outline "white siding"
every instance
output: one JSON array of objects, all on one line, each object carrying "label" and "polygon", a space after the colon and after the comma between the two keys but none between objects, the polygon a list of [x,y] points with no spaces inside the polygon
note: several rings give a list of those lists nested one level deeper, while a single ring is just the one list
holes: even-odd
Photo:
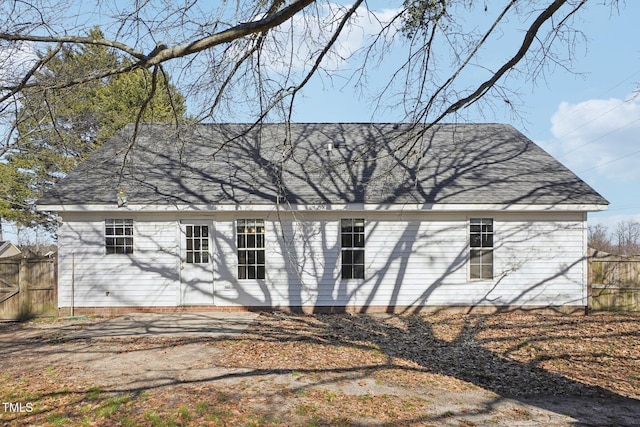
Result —
[{"label": "white siding", "polygon": [[[310,211],[303,213],[229,212],[198,216],[213,221],[213,260],[215,304],[221,306],[266,306],[277,307],[300,306],[535,305],[586,305],[583,213],[473,213],[332,212]],[[172,306],[178,304],[179,276],[178,242],[179,236],[177,223],[182,218],[176,214],[133,214],[135,230],[135,252],[131,255],[104,255],[104,218],[110,218],[109,213],[98,216],[69,216],[59,231],[60,257],[60,306],[70,306],[71,253],[75,252],[75,306]],[[266,278],[262,280],[238,280],[235,223],[238,218],[260,218],[265,220],[266,236]],[[494,218],[494,280],[468,280],[468,219],[472,217]],[[366,218],[365,280],[342,280],[340,276],[340,218]]]},{"label": "white siding", "polygon": [[[83,215],[81,222],[72,217],[65,219],[58,232],[59,256],[59,307],[71,307],[71,293],[73,284],[73,299],[75,306],[105,307],[122,306],[174,306],[177,300],[177,229],[175,220],[168,220],[161,217],[142,220],[133,215],[111,215],[107,214],[87,220],[88,215]],[[122,254],[105,254],[104,218],[134,218],[134,253],[126,255]]]}]

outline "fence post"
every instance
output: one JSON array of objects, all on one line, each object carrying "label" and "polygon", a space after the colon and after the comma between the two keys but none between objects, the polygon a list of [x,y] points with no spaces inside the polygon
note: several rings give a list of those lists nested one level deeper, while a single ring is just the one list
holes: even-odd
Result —
[{"label": "fence post", "polygon": [[18,315],[21,320],[29,316],[30,310],[30,300],[28,279],[27,281],[28,273],[28,265],[27,258],[21,256],[20,261],[18,279],[18,299],[19,311]]},{"label": "fence post", "polygon": [[593,306],[593,257],[596,255],[587,251],[587,305],[585,314],[589,314]]}]

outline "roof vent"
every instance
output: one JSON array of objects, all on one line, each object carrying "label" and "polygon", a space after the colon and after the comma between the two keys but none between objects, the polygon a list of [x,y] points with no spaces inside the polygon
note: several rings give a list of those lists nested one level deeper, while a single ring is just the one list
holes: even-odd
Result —
[{"label": "roof vent", "polygon": [[326,152],[328,156],[330,156],[332,152],[333,148],[333,144],[332,143],[328,143],[326,146]]}]

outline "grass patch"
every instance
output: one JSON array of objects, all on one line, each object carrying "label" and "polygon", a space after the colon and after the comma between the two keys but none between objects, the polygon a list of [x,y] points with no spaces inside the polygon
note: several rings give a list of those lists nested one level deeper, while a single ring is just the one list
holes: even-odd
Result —
[{"label": "grass patch", "polygon": [[231,411],[227,410],[213,410],[205,416],[205,419],[209,421],[218,423],[222,421],[223,425],[228,425],[227,424],[226,420],[231,418],[233,417],[233,413]]},{"label": "grass patch", "polygon": [[260,415],[249,415],[247,420],[244,425],[247,427],[257,427],[269,425],[282,425],[281,421],[277,418],[273,417],[269,415],[262,414]]},{"label": "grass patch", "polygon": [[220,391],[217,391],[215,394],[215,398],[216,402],[221,403],[223,403],[229,400],[229,397],[224,393]]},{"label": "grass patch", "polygon": [[197,414],[202,416],[208,413],[210,409],[210,405],[208,403],[204,402],[198,402],[196,405],[195,409]]},{"label": "grass patch", "polygon": [[189,410],[189,408],[183,405],[178,408],[178,417],[183,420],[190,421],[193,419],[193,416]]},{"label": "grass patch", "polygon": [[61,414],[55,413],[48,415],[45,419],[47,422],[54,426],[64,426],[70,423],[71,421],[70,419]]},{"label": "grass patch", "polygon": [[56,376],[55,367],[52,365],[50,365],[45,368],[45,375],[49,377],[54,377]]},{"label": "grass patch", "polygon": [[326,389],[325,389],[321,391],[324,398],[328,403],[332,403],[333,401],[337,399],[338,395],[336,392]]},{"label": "grass patch", "polygon": [[96,410],[96,416],[104,418],[109,418],[113,415],[119,410],[122,405],[130,401],[131,397],[127,394],[124,395],[114,396],[105,400]]},{"label": "grass patch", "polygon": [[136,427],[140,425],[140,422],[131,416],[129,415],[124,415],[119,417],[115,417],[114,420],[117,422],[114,424],[123,427]]},{"label": "grass patch", "polygon": [[85,394],[87,400],[92,401],[93,401],[97,400],[102,392],[102,389],[99,387],[94,387],[96,386],[89,388]]},{"label": "grass patch", "polygon": [[155,427],[173,427],[178,425],[178,423],[173,417],[159,414],[154,411],[149,410],[145,412],[144,417],[149,423],[148,425]]}]

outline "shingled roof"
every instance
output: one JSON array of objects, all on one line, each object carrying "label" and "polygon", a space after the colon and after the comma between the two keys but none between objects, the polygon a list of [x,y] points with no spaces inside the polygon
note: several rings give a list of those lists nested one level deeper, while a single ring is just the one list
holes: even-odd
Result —
[{"label": "shingled roof", "polygon": [[606,205],[607,201],[573,173],[513,127],[500,124],[439,124],[427,130],[406,124],[340,123],[301,123],[297,124],[265,124],[253,127],[245,124],[198,124],[181,127],[165,124],[145,124],[140,127],[133,142],[134,126],[129,125],[70,173],[38,201],[38,206],[83,205],[116,205],[118,190],[125,189],[129,204],[199,206],[288,203],[295,204],[449,204],[554,205],[573,204]]}]

